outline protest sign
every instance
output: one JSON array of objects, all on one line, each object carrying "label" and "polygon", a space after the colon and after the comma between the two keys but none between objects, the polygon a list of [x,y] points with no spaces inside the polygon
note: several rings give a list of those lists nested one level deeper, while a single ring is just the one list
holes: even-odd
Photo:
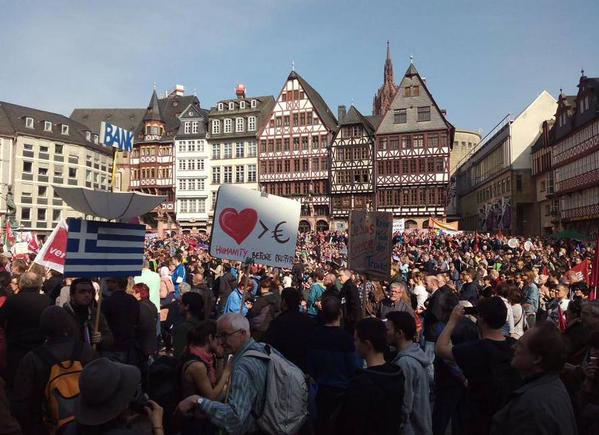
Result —
[{"label": "protest sign", "polygon": [[251,258],[255,263],[279,267],[291,267],[294,260],[300,214],[300,202],[231,185],[223,185],[219,188],[212,227],[210,247],[210,255],[217,258],[241,261]]},{"label": "protest sign", "polygon": [[568,280],[569,284],[580,282],[584,282],[588,284],[590,282],[589,278],[590,272],[590,260],[584,260],[579,264],[573,267],[565,274]]},{"label": "protest sign", "polygon": [[28,242],[17,242],[11,247],[11,251],[12,255],[17,256],[23,256],[28,254],[29,250],[28,246]]},{"label": "protest sign", "polygon": [[68,234],[68,228],[65,220],[61,220],[56,226],[38,253],[34,261],[36,263],[59,272],[64,273],[64,265],[66,253],[66,249]]},{"label": "protest sign", "polygon": [[393,222],[393,229],[392,231],[394,234],[400,232],[404,232],[405,230],[405,219],[403,218],[399,219],[394,219]]},{"label": "protest sign", "polygon": [[353,210],[350,215],[349,234],[349,246],[348,255],[349,267],[356,272],[368,274],[371,279],[388,280],[390,276],[392,240],[393,215],[387,212],[369,212],[365,210]]}]

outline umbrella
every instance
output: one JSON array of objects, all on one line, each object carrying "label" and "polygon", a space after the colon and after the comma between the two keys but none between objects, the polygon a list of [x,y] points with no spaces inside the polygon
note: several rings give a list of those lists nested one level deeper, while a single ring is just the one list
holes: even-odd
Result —
[{"label": "umbrella", "polygon": [[86,215],[90,215],[111,220],[115,219],[120,220],[125,220],[140,216],[152,210],[166,200],[166,196],[158,196],[146,194],[130,192],[114,192],[94,190],[80,187],[74,188],[53,186],[55,193],[61,197],[70,207]]},{"label": "umbrella", "polygon": [[584,241],[589,240],[589,237],[585,235],[574,230],[565,230],[558,233],[552,234],[550,237],[556,240],[561,240],[570,239],[580,241]]}]

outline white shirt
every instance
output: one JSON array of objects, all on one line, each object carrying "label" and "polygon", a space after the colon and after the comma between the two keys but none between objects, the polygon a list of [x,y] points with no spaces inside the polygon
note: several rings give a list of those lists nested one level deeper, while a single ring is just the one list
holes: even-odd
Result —
[{"label": "white shirt", "polygon": [[429,295],[424,286],[420,285],[416,285],[413,290],[413,294],[416,296],[417,300],[417,307],[420,308],[425,309],[424,305],[426,300],[428,299]]}]

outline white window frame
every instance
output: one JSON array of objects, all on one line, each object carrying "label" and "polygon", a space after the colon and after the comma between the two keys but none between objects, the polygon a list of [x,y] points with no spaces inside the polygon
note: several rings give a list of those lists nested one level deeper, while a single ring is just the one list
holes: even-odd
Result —
[{"label": "white window frame", "polygon": [[232,124],[232,119],[230,118],[225,118],[224,121],[223,133],[232,133],[233,129]]},{"label": "white window frame", "polygon": [[[245,148],[245,143],[243,142],[237,142],[235,145],[235,157],[238,158],[242,158],[246,157]],[[239,153],[239,149],[241,149],[241,153]]]},{"label": "white window frame", "polygon": [[44,131],[52,132],[52,122],[48,121],[44,121]]},{"label": "white window frame", "polygon": [[184,124],[184,134],[190,134],[191,132],[191,122],[189,121],[185,121]]},{"label": "white window frame", "polygon": [[199,170],[203,171],[205,168],[205,163],[204,159],[197,159],[196,162],[196,169]]},{"label": "white window frame", "polygon": [[192,134],[197,134],[199,130],[199,122],[197,121],[193,121],[192,124]]},{"label": "white window frame", "polygon": [[245,125],[244,118],[242,117],[238,117],[236,118],[235,119],[235,131],[238,132],[243,132],[244,130]]},{"label": "white window frame", "polygon": [[25,120],[25,124],[26,128],[33,129],[34,127],[34,118],[30,117],[26,117]]},{"label": "white window frame", "polygon": [[247,129],[249,131],[256,131],[256,128],[257,120],[256,116],[250,116],[249,118],[248,116]]},{"label": "white window frame", "polygon": [[87,141],[91,141],[91,136],[92,136],[90,131],[86,131],[85,136]]},{"label": "white window frame", "polygon": [[224,145],[223,158],[226,159],[232,159],[233,157],[233,148],[232,143],[225,143]]},{"label": "white window frame", "polygon": [[245,109],[246,107],[245,108],[246,104],[245,101],[240,101],[239,104],[239,109]]},{"label": "white window frame", "polygon": [[94,134],[93,136],[93,140],[94,144],[98,144],[99,140],[99,138],[98,134]]},{"label": "white window frame", "polygon": [[220,134],[221,132],[221,121],[218,119],[214,119],[216,120],[212,120],[212,134]]},{"label": "white window frame", "polygon": [[69,125],[63,124],[61,126],[61,134],[64,135],[69,135]]},{"label": "white window frame", "polygon": [[250,102],[250,106],[251,108],[255,108],[257,105],[257,100],[253,99]]},{"label": "white window frame", "polygon": [[[258,181],[257,180],[256,164],[250,164],[248,165],[247,166],[247,182],[249,183]],[[249,176],[252,174],[253,174],[253,176]]]},{"label": "white window frame", "polygon": [[[223,169],[223,183],[226,184],[232,184],[233,182],[233,166],[229,166],[231,165],[227,166],[224,166]],[[227,175],[229,175],[229,180],[227,183]]]},{"label": "white window frame", "polygon": [[224,103],[218,103],[218,111],[223,111],[224,109]]},{"label": "white window frame", "polygon": [[[212,151],[211,158],[214,160],[219,160],[221,157],[221,150],[220,143],[213,143],[212,146]],[[215,154],[215,150],[217,151]]]},{"label": "white window frame", "polygon": [[253,140],[248,143],[247,157],[256,157],[257,155],[257,145],[256,141],[253,141]]},{"label": "white window frame", "polygon": [[229,102],[228,105],[228,110],[233,111],[231,110],[235,110],[235,103],[233,102]]}]

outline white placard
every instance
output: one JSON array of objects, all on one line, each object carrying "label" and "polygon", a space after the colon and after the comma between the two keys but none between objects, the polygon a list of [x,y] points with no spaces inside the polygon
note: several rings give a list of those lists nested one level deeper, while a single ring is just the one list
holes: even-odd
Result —
[{"label": "white placard", "polygon": [[405,219],[403,218],[399,219],[394,219],[393,222],[393,226],[392,231],[394,234],[398,232],[404,232],[405,230]]},{"label": "white placard", "polygon": [[284,198],[230,185],[223,185],[219,187],[212,228],[212,233],[210,245],[210,255],[219,258],[240,261],[245,261],[248,257],[258,264],[290,268],[294,261],[300,215],[300,202]]}]

